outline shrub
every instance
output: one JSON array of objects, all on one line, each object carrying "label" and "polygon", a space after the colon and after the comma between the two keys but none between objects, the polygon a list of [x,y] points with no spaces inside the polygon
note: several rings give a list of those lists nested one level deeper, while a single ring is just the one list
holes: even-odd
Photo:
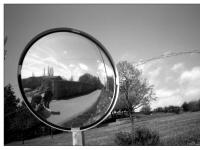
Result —
[{"label": "shrub", "polygon": [[187,112],[188,110],[189,112],[189,106],[187,102],[184,102],[182,105],[183,111]]},{"label": "shrub", "polygon": [[133,141],[133,144],[131,138],[131,133],[127,132],[120,132],[116,134],[115,142],[119,145],[125,145],[123,146],[128,145],[158,145],[160,142],[159,134],[158,133],[147,128],[137,128],[135,132],[135,137]]},{"label": "shrub", "polygon": [[198,105],[200,111],[200,100],[199,98]]},{"label": "shrub", "polygon": [[152,111],[157,112],[164,112],[164,108],[160,107],[156,108]]},{"label": "shrub", "polygon": [[198,101],[192,101],[188,103],[189,105],[189,110],[193,112],[199,111],[200,110],[198,105]]},{"label": "shrub", "polygon": [[200,111],[200,100],[198,101],[193,101],[186,103],[185,101],[182,105],[183,111],[192,111],[190,112]]},{"label": "shrub", "polygon": [[141,112],[146,115],[150,115],[151,113],[151,109],[149,105],[145,105],[145,107],[144,105],[140,111]]},{"label": "shrub", "polygon": [[180,113],[181,109],[181,107],[175,106],[172,107],[172,112],[178,114]]},{"label": "shrub", "polygon": [[115,143],[118,145],[127,146],[132,144],[131,135],[129,132],[119,132],[118,134],[117,132],[115,139]]},{"label": "shrub", "polygon": [[158,144],[160,140],[159,135],[158,133],[147,128],[139,128],[135,130],[137,131],[136,132],[134,142],[135,145],[158,145]]}]

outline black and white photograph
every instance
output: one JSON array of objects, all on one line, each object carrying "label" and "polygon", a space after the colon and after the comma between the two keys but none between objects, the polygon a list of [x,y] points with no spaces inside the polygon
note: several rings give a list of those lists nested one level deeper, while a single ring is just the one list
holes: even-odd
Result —
[{"label": "black and white photograph", "polygon": [[200,4],[3,4],[4,22],[3,49],[4,97],[3,116],[4,120],[3,127],[3,146],[134,146],[180,146],[200,146]]}]

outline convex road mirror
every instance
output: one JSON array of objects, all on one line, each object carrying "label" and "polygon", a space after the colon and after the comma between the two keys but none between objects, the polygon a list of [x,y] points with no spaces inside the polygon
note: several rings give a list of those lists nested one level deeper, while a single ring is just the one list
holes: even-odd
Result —
[{"label": "convex road mirror", "polygon": [[59,130],[68,131],[78,130],[80,131],[89,129],[97,125],[107,118],[114,107],[117,99],[119,88],[118,74],[114,63],[110,55],[103,45],[92,36],[84,32],[69,28],[56,28],[43,32],[35,37],[28,43],[20,57],[18,71],[18,79],[19,87],[25,103],[31,112],[40,120],[46,124]]}]

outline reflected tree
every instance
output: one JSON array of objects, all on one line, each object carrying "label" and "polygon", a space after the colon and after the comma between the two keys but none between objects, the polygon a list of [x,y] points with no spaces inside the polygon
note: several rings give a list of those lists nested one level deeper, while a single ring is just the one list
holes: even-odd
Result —
[{"label": "reflected tree", "polygon": [[81,76],[80,75],[79,82],[84,83],[85,83],[89,84],[93,86],[97,89],[99,89],[103,86],[99,78],[88,73],[85,74]]}]

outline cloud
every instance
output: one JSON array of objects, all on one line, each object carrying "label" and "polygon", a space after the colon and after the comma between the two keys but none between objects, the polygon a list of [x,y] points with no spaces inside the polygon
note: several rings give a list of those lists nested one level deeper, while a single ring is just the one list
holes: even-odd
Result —
[{"label": "cloud", "polygon": [[56,76],[60,76],[66,79],[69,79],[71,76],[72,75],[70,70],[68,70],[61,68],[56,68],[54,72],[55,77]]},{"label": "cloud", "polygon": [[31,56],[37,59],[40,58],[37,54],[33,53],[31,53]]},{"label": "cloud", "polygon": [[180,83],[187,82],[195,81],[196,82],[200,81],[200,67],[193,67],[192,70],[186,71],[183,72],[180,77]]},{"label": "cloud", "polygon": [[45,62],[52,63],[52,64],[57,65],[58,63],[58,61],[53,57],[48,57],[42,60]]},{"label": "cloud", "polygon": [[163,89],[159,89],[157,90],[156,91],[156,96],[159,97],[169,97],[173,95],[173,94],[177,92],[173,90]]},{"label": "cloud", "polygon": [[153,86],[157,86],[159,83],[160,82],[159,77],[162,70],[162,67],[163,61],[159,60],[155,60],[157,61],[147,63],[142,65],[139,65],[137,68],[142,71],[142,76],[146,78],[147,80],[148,78],[149,83],[155,85]]},{"label": "cloud", "polygon": [[24,66],[23,64],[21,72],[22,79],[23,78],[31,77],[34,73],[34,76],[41,76],[43,73],[43,69],[41,65],[37,66],[30,66],[32,67]]},{"label": "cloud", "polygon": [[54,74],[56,75],[60,75],[66,77],[64,78],[69,78],[70,75],[71,77],[71,72],[68,66],[61,62],[56,60],[54,57],[48,57],[42,60],[44,61],[46,66],[50,66],[54,68]]},{"label": "cloud", "polygon": [[63,63],[62,62],[57,60],[54,56],[43,57],[39,57],[39,56],[33,53],[30,53],[25,57],[22,69],[22,77],[24,78],[32,76],[33,73],[35,76],[39,76],[43,75],[43,72],[44,68],[47,68],[47,66],[53,67],[54,69],[54,75],[58,75],[62,76],[66,78],[69,78],[71,76],[71,72],[68,66]]},{"label": "cloud", "polygon": [[[154,91],[157,97],[158,97],[157,101],[151,103],[152,108],[169,106],[170,105],[176,105],[180,106],[184,101],[188,102],[194,100],[196,100],[200,98],[200,66],[193,67],[191,66],[193,62],[187,62],[181,58],[182,59],[164,59],[152,61],[147,62],[147,63],[136,66],[137,68],[141,70],[143,75],[150,83],[154,85]],[[187,67],[191,67],[190,69],[186,69]],[[166,56],[169,53],[165,53]]]},{"label": "cloud", "polygon": [[67,55],[65,54],[69,53],[65,50],[63,52],[63,54]]},{"label": "cloud", "polygon": [[171,81],[173,81],[173,77],[171,76],[167,76],[165,79],[166,84],[167,83]]},{"label": "cloud", "polygon": [[[168,83],[164,84],[165,88],[163,88],[155,89],[156,97],[157,95],[158,99],[157,101],[152,103],[152,108],[161,107],[172,105],[179,105],[179,106],[184,102],[186,101],[187,102],[194,100],[196,100],[200,98],[200,67],[194,67],[190,70],[186,70],[179,75],[177,81],[177,78],[171,78],[170,80],[172,84],[173,82],[173,87],[169,88],[169,87]],[[183,65],[175,65],[177,64],[173,65],[176,66],[175,69],[177,66],[181,66]]]},{"label": "cloud", "polygon": [[174,65],[173,66],[171,69],[171,70],[176,72],[177,71],[184,69],[184,64],[182,63],[178,63]]},{"label": "cloud", "polygon": [[191,88],[189,89],[185,92],[185,94],[186,96],[191,98],[192,99],[196,98],[197,97],[200,95],[200,89],[198,88]]},{"label": "cloud", "polygon": [[179,84],[181,88],[182,92],[182,93],[184,96],[185,101],[193,100],[195,99],[199,99],[200,97],[200,67],[194,67],[190,70],[185,71],[180,75],[179,80]]},{"label": "cloud", "polygon": [[164,60],[162,59],[160,60],[156,60],[147,62],[143,64],[141,63],[142,64],[137,64],[139,65],[135,67],[140,70],[145,74],[149,72],[150,71],[154,70],[155,68],[163,66],[163,64]]},{"label": "cloud", "polygon": [[[154,89],[157,99],[158,97],[157,101],[152,102],[151,105],[152,108],[169,106],[170,105],[181,105],[183,100],[181,94],[180,87],[178,84],[177,79],[172,71],[172,69],[169,69],[169,66],[166,60],[162,59],[160,60],[156,60],[145,64],[141,66],[139,66],[139,69],[141,69],[144,77],[147,78],[150,83],[150,84],[154,85]],[[180,66],[181,65],[177,66],[180,67]]]},{"label": "cloud", "polygon": [[88,66],[84,65],[86,64],[79,63],[79,65],[82,70],[86,70],[87,71],[88,70]]},{"label": "cloud", "polygon": [[67,67],[68,66],[60,62],[58,63],[57,64],[57,65],[66,70],[71,70]]},{"label": "cloud", "polygon": [[72,72],[73,78],[74,81],[78,81],[80,76],[84,74],[86,72],[79,67],[81,66],[77,66],[75,67],[74,67]]},{"label": "cloud", "polygon": [[153,101],[151,104],[151,108],[153,109],[159,107],[163,107],[172,105],[175,106],[180,106],[183,102],[181,97],[179,96],[181,95],[175,94],[172,95],[168,97],[163,97],[157,100],[158,101]]},{"label": "cloud", "polygon": [[49,47],[43,45],[42,47],[40,42],[40,44],[38,43],[37,43],[34,45],[33,46],[29,52],[30,54],[31,52],[31,56],[34,52],[34,54],[38,54],[36,55],[41,57],[39,58],[43,57],[44,58],[51,56],[56,56],[56,54],[53,49],[52,49]]},{"label": "cloud", "polygon": [[157,69],[151,70],[150,71],[145,74],[147,75],[145,75],[149,82],[151,84],[155,86],[158,86],[160,81],[159,78],[162,68],[160,67],[155,68]]},{"label": "cloud", "polygon": [[153,109],[159,107],[163,107],[171,105],[180,106],[183,102],[183,98],[181,94],[181,92],[179,88],[175,89],[161,89],[155,90],[156,95],[158,99],[157,100],[157,101],[152,102],[152,105],[151,106]]},{"label": "cloud", "polygon": [[[190,70],[187,70],[183,71],[179,76],[178,74],[178,79],[173,77],[174,78],[170,78],[170,80],[173,85],[172,87],[171,88],[167,82],[164,86],[166,87],[164,88],[155,89],[156,97],[157,95],[158,99],[157,101],[152,103],[152,108],[161,107],[172,105],[178,105],[180,106],[184,101],[188,102],[192,100],[196,100],[200,98],[200,67],[194,67]],[[178,68],[183,65],[176,65],[176,63],[173,67],[177,69]]]},{"label": "cloud", "polygon": [[40,65],[44,64],[43,60],[38,58],[35,58],[31,55],[27,55],[29,56],[26,56],[23,62],[23,65],[26,66],[32,66],[38,64],[36,65]]},{"label": "cloud", "polygon": [[162,67],[157,67],[157,68],[148,72],[148,74],[151,78],[155,78],[160,74],[161,68]]},{"label": "cloud", "polygon": [[68,66],[72,68],[76,66],[74,64],[70,64],[70,65]]}]

